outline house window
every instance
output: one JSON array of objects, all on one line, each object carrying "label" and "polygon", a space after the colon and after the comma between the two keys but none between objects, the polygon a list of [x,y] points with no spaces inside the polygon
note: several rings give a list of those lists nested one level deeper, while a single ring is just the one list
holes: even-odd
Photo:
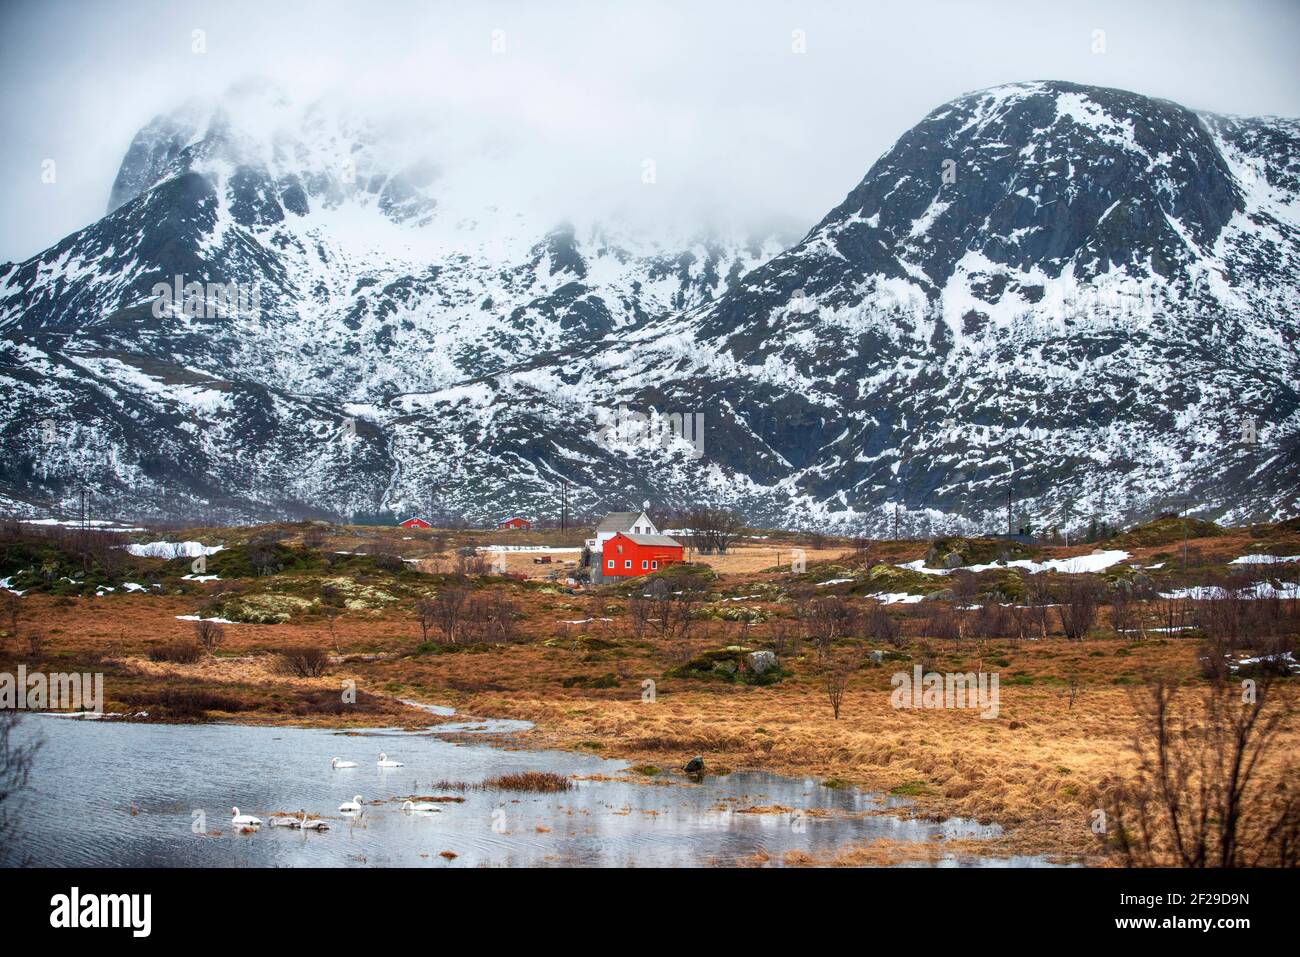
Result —
[{"label": "house window", "polygon": [[612,559],[607,561],[607,567],[610,569],[614,569],[616,565],[615,560]]},{"label": "house window", "polygon": [[648,567],[648,561],[646,560],[642,560],[641,563],[641,568],[645,571]]},{"label": "house window", "polygon": [[651,562],[651,565],[652,569],[658,569],[658,564],[657,560]]},{"label": "house window", "polygon": [[620,546],[616,546],[616,550],[618,554],[622,554],[623,550],[623,548],[620,544]]},{"label": "house window", "polygon": [[625,564],[624,565],[625,569],[630,569],[632,568],[632,564],[631,560],[625,560]]}]

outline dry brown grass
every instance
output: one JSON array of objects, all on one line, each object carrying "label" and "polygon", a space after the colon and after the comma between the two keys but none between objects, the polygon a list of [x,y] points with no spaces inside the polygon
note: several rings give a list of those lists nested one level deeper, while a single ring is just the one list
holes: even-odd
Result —
[{"label": "dry brown grass", "polygon": [[[1089,826],[1100,782],[1131,770],[1137,718],[1133,693],[1149,675],[1198,682],[1197,642],[1177,639],[1136,642],[1107,637],[1106,612],[1091,639],[985,643],[978,653],[969,643],[931,642],[937,671],[972,671],[977,660],[1001,675],[1001,709],[996,720],[981,720],[975,711],[910,711],[891,708],[889,676],[912,661],[862,667],[849,678],[839,722],[833,719],[809,644],[783,658],[789,677],[765,687],[664,676],[672,669],[704,651],[739,642],[761,648],[773,626],[700,620],[686,641],[633,640],[625,601],[606,591],[598,601],[611,622],[561,623],[594,617],[591,597],[509,587],[522,612],[523,643],[417,652],[421,632],[410,608],[396,606],[371,614],[344,612],[335,622],[339,651],[328,678],[296,678],[279,673],[277,653],[297,646],[335,647],[327,621],[309,618],[282,625],[225,625],[225,644],[195,663],[152,662],[149,652],[193,638],[192,625],[174,616],[194,613],[203,601],[198,597],[118,594],[103,598],[56,599],[34,593],[23,598],[22,621],[48,635],[43,653],[70,667],[79,661],[104,660],[109,710],[148,694],[193,688],[239,709],[214,715],[247,722],[328,726],[427,725],[439,719],[400,704],[398,697],[455,705],[464,716],[485,715],[531,719],[538,728],[520,739],[531,746],[565,748],[669,768],[701,753],[709,769],[755,769],[840,781],[915,799],[913,813],[997,821],[1008,830],[997,852],[1095,854],[1101,849]],[[783,578],[758,572],[777,563],[777,547],[744,545],[730,555],[701,558],[727,576],[720,586],[741,594],[756,581]],[[1243,532],[1192,543],[1205,560],[1224,561],[1253,543]],[[884,845],[847,852],[829,864],[899,858]],[[791,604],[755,600],[741,604],[789,623]],[[1134,564],[1173,560],[1173,546],[1132,550]],[[924,555],[925,543],[893,543],[889,561],[903,561]],[[426,541],[386,529],[373,537],[398,541],[409,558]],[[338,706],[342,680],[355,680],[362,697],[353,709]],[[838,547],[807,551],[809,562],[851,554]],[[1283,733],[1284,753],[1300,745],[1293,725]],[[1046,557],[1085,553],[1095,546],[1048,550]],[[655,701],[644,701],[642,681],[656,681]],[[544,573],[528,552],[511,558]],[[327,544],[354,550],[359,542],[342,537]],[[781,546],[780,562],[789,562],[789,546]]]}]

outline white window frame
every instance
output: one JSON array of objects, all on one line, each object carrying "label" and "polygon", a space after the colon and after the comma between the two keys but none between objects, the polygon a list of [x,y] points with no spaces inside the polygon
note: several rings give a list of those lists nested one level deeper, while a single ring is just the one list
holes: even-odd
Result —
[{"label": "white window frame", "polygon": [[625,570],[630,570],[632,567],[632,561],[628,558],[624,563]]},{"label": "white window frame", "polygon": [[616,563],[614,559],[609,559],[606,566],[610,569],[614,569],[616,567]]}]

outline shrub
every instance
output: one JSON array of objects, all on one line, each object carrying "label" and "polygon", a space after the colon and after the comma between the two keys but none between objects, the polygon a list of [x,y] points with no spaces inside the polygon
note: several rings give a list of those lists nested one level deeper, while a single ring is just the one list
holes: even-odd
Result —
[{"label": "shrub", "polygon": [[573,783],[566,777],[557,773],[532,771],[501,775],[487,780],[484,785],[489,789],[546,793],[564,792],[573,789]]},{"label": "shrub", "polygon": [[191,664],[196,662],[203,656],[203,649],[198,643],[181,641],[169,643],[151,648],[148,653],[149,661]]},{"label": "shrub", "polygon": [[279,655],[280,668],[284,673],[304,678],[320,677],[324,673],[329,662],[329,655],[324,649],[314,646],[296,646],[282,650]]},{"label": "shrub", "polygon": [[215,653],[216,649],[224,642],[224,630],[220,623],[210,620],[200,620],[194,622],[194,630],[196,641],[209,653]]}]

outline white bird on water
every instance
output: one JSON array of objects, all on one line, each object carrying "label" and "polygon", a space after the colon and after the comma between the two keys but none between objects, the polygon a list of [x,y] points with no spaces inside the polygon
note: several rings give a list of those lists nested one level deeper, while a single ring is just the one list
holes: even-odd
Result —
[{"label": "white bird on water", "polygon": [[377,764],[378,767],[385,768],[391,768],[404,767],[404,764],[400,762],[388,760],[386,753],[381,752]]},{"label": "white bird on water", "polygon": [[320,819],[308,821],[305,809],[300,812],[302,816],[298,826],[304,830],[308,830],[325,831],[329,829],[328,823]]},{"label": "white bird on water", "polygon": [[296,818],[288,816],[276,815],[269,819],[268,824],[273,827],[285,827],[296,828],[300,825]]},{"label": "white bird on water", "polygon": [[338,809],[341,812],[360,812],[362,809],[361,801],[362,799],[361,795],[356,795],[352,801],[348,801],[341,804]]},{"label": "white bird on water", "polygon": [[407,800],[402,806],[402,811],[427,812],[440,812],[440,808],[434,804],[426,802],[417,803]]},{"label": "white bird on water", "polygon": [[242,815],[238,807],[232,807],[232,824],[241,827],[255,827],[260,826],[263,822],[259,818],[249,815]]},{"label": "white bird on water", "polygon": [[337,757],[333,757],[331,760],[331,769],[346,768],[354,768],[358,766],[356,762],[344,761]]}]

